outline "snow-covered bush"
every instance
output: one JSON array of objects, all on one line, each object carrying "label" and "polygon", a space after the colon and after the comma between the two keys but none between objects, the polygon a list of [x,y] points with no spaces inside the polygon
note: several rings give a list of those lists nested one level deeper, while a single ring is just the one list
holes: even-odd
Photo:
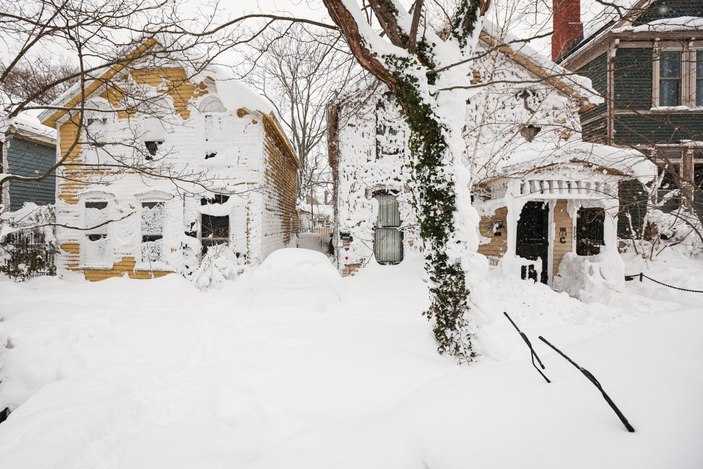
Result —
[{"label": "snow-covered bush", "polygon": [[620,256],[607,250],[600,254],[592,256],[580,256],[574,253],[566,253],[559,266],[558,275],[554,277],[553,286],[555,290],[564,292],[587,303],[596,302],[606,302],[614,292],[621,292],[624,288],[624,264]]},{"label": "snow-covered bush", "polygon": [[26,203],[19,211],[0,213],[0,272],[16,281],[20,281],[40,275],[55,275],[54,256],[57,250],[53,229],[55,218],[54,205],[38,206],[33,203]]},{"label": "snow-covered bush", "polygon": [[260,301],[270,307],[288,307],[292,305],[311,308],[317,311],[325,311],[330,303],[338,302],[342,296],[341,292],[342,282],[339,272],[325,255],[316,251],[305,249],[288,248],[274,251],[264,261],[252,274],[251,281],[251,288]]},{"label": "snow-covered bush", "polygon": [[692,214],[682,210],[678,210],[670,213],[666,213],[656,209],[650,209],[647,214],[645,220],[647,229],[645,234],[651,244],[649,253],[645,253],[651,258],[655,256],[660,252],[670,246],[677,245],[691,255],[700,254],[703,250],[703,241],[700,239],[703,234],[703,228],[699,220]]},{"label": "snow-covered bush", "polygon": [[220,286],[223,282],[234,279],[243,273],[246,267],[243,256],[237,256],[230,246],[224,244],[211,246],[203,257],[198,268],[190,276],[191,280],[198,289],[205,290]]}]

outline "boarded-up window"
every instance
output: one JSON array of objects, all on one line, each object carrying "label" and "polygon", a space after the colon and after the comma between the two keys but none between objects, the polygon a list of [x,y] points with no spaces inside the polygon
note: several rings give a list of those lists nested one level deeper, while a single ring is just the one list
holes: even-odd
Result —
[{"label": "boarded-up window", "polygon": [[165,219],[165,202],[142,202],[141,221],[141,230],[142,234],[141,247],[141,261],[147,263],[159,261],[163,260],[163,230]]},{"label": "boarded-up window", "polygon": [[377,223],[374,235],[374,254],[377,261],[381,264],[397,264],[403,260],[403,233],[398,229],[401,223],[398,202],[395,196],[388,194],[379,194],[375,196],[378,203],[378,212]]},{"label": "boarded-up window", "polygon": [[106,201],[85,201],[84,224],[86,229],[85,240],[82,248],[83,258],[83,263],[87,266],[103,267],[109,263],[108,236],[108,205]]},{"label": "boarded-up window", "polygon": [[600,249],[604,244],[604,227],[605,213],[603,208],[582,208],[577,211],[577,221],[576,232],[577,242],[576,251],[578,255],[587,256],[600,254]]}]

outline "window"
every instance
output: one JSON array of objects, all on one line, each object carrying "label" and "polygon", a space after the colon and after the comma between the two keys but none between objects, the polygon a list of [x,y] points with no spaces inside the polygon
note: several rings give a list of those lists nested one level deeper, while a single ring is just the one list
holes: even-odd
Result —
[{"label": "window", "polygon": [[85,202],[84,210],[84,224],[86,231],[84,242],[82,247],[83,259],[84,265],[92,267],[106,267],[110,261],[108,249],[108,205],[106,201],[99,201],[91,200]]},{"label": "window", "polygon": [[697,50],[696,53],[695,67],[696,71],[695,90],[695,100],[696,106],[703,106],[703,50]]},{"label": "window", "polygon": [[678,187],[679,179],[676,175],[681,176],[681,170],[683,166],[683,149],[659,149],[657,153],[657,161],[659,168],[659,178],[661,181],[657,190],[657,202],[661,205],[660,209],[665,212],[672,212],[680,207],[681,200]]},{"label": "window", "polygon": [[[694,150],[693,157],[693,171],[694,193],[694,199],[697,199],[698,194],[695,194],[695,192],[703,190],[703,150],[698,149]],[[696,203],[700,203],[700,200],[696,200]]]},{"label": "window", "polygon": [[576,236],[577,241],[576,248],[577,255],[585,256],[596,255],[600,253],[600,249],[604,244],[604,228],[605,212],[603,208],[586,208],[582,207],[577,211]]},{"label": "window", "polygon": [[163,261],[163,231],[165,220],[165,203],[162,201],[158,202],[142,202],[141,207],[141,231],[142,235],[141,246],[141,261],[144,263],[150,263],[159,261]]},{"label": "window", "polygon": [[149,160],[153,160],[153,157],[157,155],[158,150],[163,143],[163,141],[161,140],[155,140],[153,141],[145,141],[145,145],[148,152],[148,155],[145,156],[145,159]]},{"label": "window", "polygon": [[[201,215],[201,230],[200,234],[202,249],[202,254],[207,253],[208,248],[215,245],[224,244],[228,244],[230,240],[230,219],[229,215],[218,215],[203,213]],[[210,198],[205,198],[201,199],[201,206],[217,204],[223,204],[229,200],[229,196],[225,195],[217,194]]]},{"label": "window", "polygon": [[703,49],[693,49],[689,44],[682,47],[655,52],[654,73],[653,106],[664,107],[686,106],[691,107],[703,106]]},{"label": "window", "polygon": [[527,126],[523,126],[520,130],[521,135],[529,142],[532,142],[537,135],[541,131],[541,127],[536,126],[531,124]]},{"label": "window", "polygon": [[659,61],[659,106],[677,106],[681,104],[681,86],[682,76],[681,71],[682,53],[679,51],[661,51]]},{"label": "window", "polygon": [[401,224],[399,208],[398,202],[395,196],[388,194],[377,194],[375,197],[378,203],[378,213],[377,222],[374,235],[374,254],[379,264],[395,264],[400,263],[403,259],[403,233],[398,229]]}]

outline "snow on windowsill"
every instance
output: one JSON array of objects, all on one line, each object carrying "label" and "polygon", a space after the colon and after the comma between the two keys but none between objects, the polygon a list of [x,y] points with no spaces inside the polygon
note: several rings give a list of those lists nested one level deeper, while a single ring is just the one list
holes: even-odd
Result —
[{"label": "snow on windowsill", "polygon": [[652,106],[650,109],[651,112],[703,112],[703,106],[692,106],[680,105],[678,106]]}]

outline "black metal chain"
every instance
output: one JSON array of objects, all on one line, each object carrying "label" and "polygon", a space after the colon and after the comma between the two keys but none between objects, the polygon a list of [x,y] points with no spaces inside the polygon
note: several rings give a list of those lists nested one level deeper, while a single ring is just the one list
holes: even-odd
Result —
[{"label": "black metal chain", "polygon": [[703,290],[698,290],[688,289],[667,284],[650,277],[641,272],[639,274],[631,275],[626,275],[625,278],[627,280],[633,280],[638,276],[641,282],[643,278],[647,278],[647,279],[663,286],[681,291],[689,292],[694,293],[703,293]]}]

